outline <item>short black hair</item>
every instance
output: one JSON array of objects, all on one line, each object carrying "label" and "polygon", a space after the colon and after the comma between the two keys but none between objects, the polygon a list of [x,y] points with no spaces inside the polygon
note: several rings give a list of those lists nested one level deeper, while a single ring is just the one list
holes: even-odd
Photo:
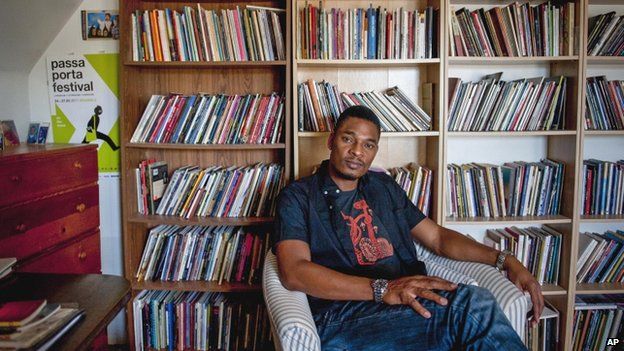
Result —
[{"label": "short black hair", "polygon": [[349,107],[343,111],[340,115],[337,120],[334,128],[334,132],[338,130],[345,120],[349,118],[358,118],[366,120],[372,122],[376,126],[379,133],[381,132],[381,125],[379,119],[373,111],[369,108],[365,106],[359,105]]}]

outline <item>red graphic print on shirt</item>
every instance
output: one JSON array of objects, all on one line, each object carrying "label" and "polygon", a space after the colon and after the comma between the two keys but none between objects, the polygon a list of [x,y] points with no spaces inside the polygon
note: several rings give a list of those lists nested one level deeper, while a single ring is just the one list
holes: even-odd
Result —
[{"label": "red graphic print on shirt", "polygon": [[362,213],[354,217],[348,216],[341,212],[343,218],[350,229],[350,237],[353,244],[354,251],[359,265],[373,265],[376,261],[393,255],[393,248],[391,243],[386,238],[376,238],[378,227],[373,225],[372,211],[364,199],[357,201],[353,204],[354,210],[361,210]]}]

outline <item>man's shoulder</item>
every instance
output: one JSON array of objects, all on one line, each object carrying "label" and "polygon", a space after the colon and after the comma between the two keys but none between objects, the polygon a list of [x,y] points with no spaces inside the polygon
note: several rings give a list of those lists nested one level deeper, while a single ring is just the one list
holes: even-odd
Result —
[{"label": "man's shoulder", "polygon": [[301,178],[292,182],[287,185],[281,190],[280,197],[290,197],[288,196],[302,197],[300,196],[306,197],[309,195],[310,191],[315,180],[315,175],[311,175],[306,177]]},{"label": "man's shoulder", "polygon": [[397,185],[393,178],[389,175],[383,171],[369,171],[367,174],[368,177],[370,182],[376,185],[379,185],[387,187],[393,187]]}]

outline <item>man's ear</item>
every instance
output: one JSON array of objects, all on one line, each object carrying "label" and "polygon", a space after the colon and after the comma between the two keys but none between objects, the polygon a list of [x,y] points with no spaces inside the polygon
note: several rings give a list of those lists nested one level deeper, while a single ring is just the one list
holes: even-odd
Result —
[{"label": "man's ear", "polygon": [[331,132],[327,140],[327,148],[330,150],[332,150],[333,143],[335,136],[334,132]]}]

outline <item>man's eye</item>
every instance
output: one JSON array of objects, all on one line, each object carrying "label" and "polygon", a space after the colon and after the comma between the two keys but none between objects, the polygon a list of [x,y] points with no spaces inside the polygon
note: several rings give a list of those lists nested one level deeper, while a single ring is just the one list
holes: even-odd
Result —
[{"label": "man's eye", "polygon": [[368,149],[374,149],[375,145],[373,144],[365,144],[365,147]]},{"label": "man's eye", "polygon": [[344,142],[350,143],[352,140],[352,139],[348,137],[344,137],[342,138]]}]

